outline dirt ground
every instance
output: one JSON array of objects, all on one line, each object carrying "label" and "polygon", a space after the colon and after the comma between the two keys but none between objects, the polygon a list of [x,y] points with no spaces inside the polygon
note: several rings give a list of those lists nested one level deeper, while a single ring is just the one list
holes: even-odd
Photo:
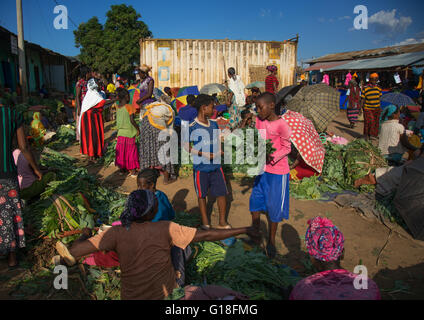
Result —
[{"label": "dirt ground", "polygon": [[[375,220],[367,220],[353,209],[339,208],[334,202],[312,201],[303,201],[290,198],[290,219],[279,225],[277,236],[277,246],[278,254],[277,259],[293,268],[301,274],[308,271],[307,255],[305,251],[304,238],[308,220],[320,215],[330,218],[343,233],[345,238],[345,255],[341,265],[346,269],[353,272],[355,266],[361,264],[367,267],[369,277],[375,280],[379,286],[384,299],[424,299],[424,242],[415,240],[409,235],[393,233],[389,236],[390,232],[387,227]],[[228,222],[234,227],[248,226],[252,222],[249,210],[249,198],[252,185],[250,181],[241,182],[227,178],[230,194],[228,198]],[[167,194],[176,211],[199,212],[192,177],[182,178],[170,185],[164,185],[159,177],[157,188]],[[117,168],[113,166],[106,168],[95,166],[89,168],[90,173],[95,174],[103,184],[113,187],[119,192],[127,194],[136,189],[136,179],[119,175]],[[360,121],[355,129],[350,129],[344,112],[342,111],[327,130],[350,140],[361,136],[363,125]],[[211,198],[210,203],[211,220],[212,226],[218,223],[217,207]],[[64,151],[69,155],[80,158],[78,146],[73,146]],[[261,224],[262,234],[266,236],[267,221],[263,215]],[[0,278],[5,273],[5,261],[0,261]],[[0,290],[0,298],[6,298],[4,290]],[[110,129],[106,136],[110,137]]]}]

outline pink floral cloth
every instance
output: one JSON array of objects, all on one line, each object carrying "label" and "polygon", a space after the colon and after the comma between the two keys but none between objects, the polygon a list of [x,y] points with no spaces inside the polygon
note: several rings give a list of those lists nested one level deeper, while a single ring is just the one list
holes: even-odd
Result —
[{"label": "pink floral cloth", "polygon": [[358,275],[342,269],[338,269],[321,272],[308,277],[298,282],[290,295],[290,300],[381,300],[380,290],[375,282],[371,279],[362,279],[358,281],[362,286],[364,280],[367,280],[367,289],[355,289],[354,282]]},{"label": "pink floral cloth", "polygon": [[326,218],[321,217],[317,217],[308,221],[308,228],[305,237],[306,244],[309,255],[320,261],[337,261],[342,254],[344,247],[344,237],[337,227],[333,225],[332,221]]}]

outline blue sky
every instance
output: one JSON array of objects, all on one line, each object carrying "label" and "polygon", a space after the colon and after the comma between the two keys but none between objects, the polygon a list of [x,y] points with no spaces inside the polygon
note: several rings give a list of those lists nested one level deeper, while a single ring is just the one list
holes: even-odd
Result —
[{"label": "blue sky", "polygon": [[[70,19],[78,25],[96,15],[103,24],[110,5],[124,3],[131,5],[142,15],[142,19],[149,27],[155,38],[231,39],[238,40],[275,40],[282,41],[299,35],[298,60],[305,60],[331,53],[346,51],[376,48],[391,45],[424,42],[424,1],[410,0],[397,1],[391,0],[353,1],[349,0],[337,1],[322,0],[288,1],[277,0],[259,1],[220,0],[210,1],[162,1],[116,0],[56,0],[67,7]],[[67,30],[57,30],[53,27],[55,0],[23,0],[24,34],[26,40],[66,55],[77,55],[80,50],[75,48],[73,32],[75,26],[69,21]],[[1,0],[0,9],[0,25],[16,33],[16,0]],[[368,30],[353,30],[353,22],[356,15],[353,12],[356,5],[365,5],[368,10],[369,21]]]}]

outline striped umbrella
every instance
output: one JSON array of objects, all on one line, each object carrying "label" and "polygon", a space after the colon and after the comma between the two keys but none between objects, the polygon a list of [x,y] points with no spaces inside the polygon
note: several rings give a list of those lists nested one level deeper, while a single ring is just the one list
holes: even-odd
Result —
[{"label": "striped umbrella", "polygon": [[[198,96],[200,94],[197,86],[186,86],[188,87],[183,87],[179,90],[175,100],[175,108],[176,108],[178,112],[180,108],[186,106],[187,104],[187,96],[190,95]],[[171,106],[172,104],[174,102],[171,102]]]},{"label": "striped umbrella", "polygon": [[387,93],[382,96],[381,99],[382,102],[386,102],[392,104],[393,104],[399,107],[404,106],[415,105],[415,103],[412,98],[404,94],[400,93]]}]

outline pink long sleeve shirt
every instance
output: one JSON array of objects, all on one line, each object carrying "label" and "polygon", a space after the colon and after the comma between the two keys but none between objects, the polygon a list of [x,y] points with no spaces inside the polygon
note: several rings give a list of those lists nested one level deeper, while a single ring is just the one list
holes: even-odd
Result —
[{"label": "pink long sleeve shirt", "polygon": [[276,150],[272,155],[273,159],[270,163],[266,165],[264,171],[273,174],[284,175],[290,172],[288,161],[288,156],[291,151],[291,144],[290,139],[291,133],[291,129],[287,123],[284,119],[279,119],[275,121],[260,120],[259,117],[256,120],[256,127],[258,130],[265,129],[266,136],[260,131],[263,139],[269,139],[273,142],[273,146]]}]

